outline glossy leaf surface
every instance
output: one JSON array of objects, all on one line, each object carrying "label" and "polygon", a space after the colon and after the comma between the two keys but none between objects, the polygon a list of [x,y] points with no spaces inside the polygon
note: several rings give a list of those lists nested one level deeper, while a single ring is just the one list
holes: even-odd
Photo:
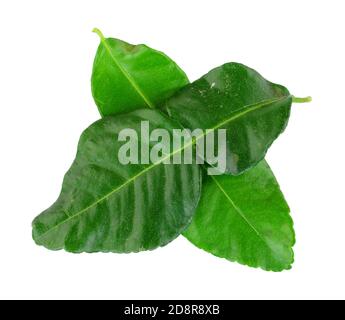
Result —
[{"label": "glossy leaf surface", "polygon": [[185,73],[167,56],[163,53],[150,48],[145,45],[133,45],[117,39],[109,38],[104,38],[98,29],[94,30],[100,35],[101,41],[95,57],[91,81],[92,87],[92,93],[95,101],[102,116],[131,111],[142,108],[156,108],[174,93],[188,83],[188,79]]},{"label": "glossy leaf surface", "polygon": [[280,190],[277,182],[272,172],[266,162],[262,161],[254,168],[239,176],[209,176],[205,178],[201,199],[196,213],[191,225],[184,234],[196,246],[216,256],[253,267],[259,267],[265,270],[280,271],[290,268],[294,258],[292,248],[295,242],[293,223],[290,217],[288,206]]},{"label": "glossy leaf surface", "polygon": [[[157,110],[143,109],[128,114],[106,117],[96,122],[83,132],[79,144],[76,159],[64,179],[61,194],[56,202],[33,221],[33,238],[37,244],[53,250],[65,249],[70,252],[135,252],[152,249],[165,245],[177,237],[190,223],[200,197],[201,181],[200,166],[194,164],[188,165],[177,165],[163,164],[162,160],[146,165],[134,164],[124,165],[119,162],[118,151],[123,142],[118,141],[119,132],[125,128],[131,128],[140,133],[141,120],[150,120],[150,129],[163,128],[170,130],[180,127]],[[171,152],[180,152],[172,149]],[[169,158],[169,154],[164,157]]]},{"label": "glossy leaf surface", "polygon": [[227,129],[227,172],[236,175],[241,173],[258,163],[263,159],[268,149],[273,142],[285,128],[288,122],[291,108],[292,98],[287,89],[281,86],[268,81],[255,71],[241,64],[235,63],[228,63],[211,71],[200,79],[188,85],[182,89],[169,100],[164,108],[171,117],[177,120],[185,127],[193,130],[198,128],[205,129]]}]

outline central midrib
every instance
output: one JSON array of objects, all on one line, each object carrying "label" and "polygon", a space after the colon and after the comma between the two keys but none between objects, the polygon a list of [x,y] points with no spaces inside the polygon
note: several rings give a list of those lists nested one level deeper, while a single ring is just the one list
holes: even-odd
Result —
[{"label": "central midrib", "polygon": [[111,49],[107,43],[105,38],[101,38],[101,41],[111,58],[119,69],[123,74],[128,81],[136,91],[138,94],[144,101],[148,106],[149,108],[154,109],[155,107],[154,105],[149,99],[142,91],[136,82],[130,74],[125,70],[112,53]]},{"label": "central midrib", "polygon": [[245,215],[242,210],[238,207],[232,199],[231,197],[224,189],[214,176],[212,176],[212,178],[215,182],[218,187],[228,200],[232,206],[238,214],[245,222],[250,228],[264,244],[267,248],[276,254],[279,255],[270,245],[267,241],[255,227]]},{"label": "central midrib", "polygon": [[225,196],[228,201],[229,201],[231,205],[239,215],[246,223],[264,243],[268,246],[268,245],[266,242],[266,241],[260,233],[244,214],[241,209],[237,207],[237,206],[230,196],[224,189],[214,176],[212,176],[212,178],[216,184],[217,186]]},{"label": "central midrib", "polygon": [[[64,220],[47,231],[37,238],[38,240],[42,238],[52,231],[56,229],[62,225],[79,216],[90,209],[109,197],[140,177],[144,174],[162,163],[167,159],[171,157],[189,147],[193,146],[199,139],[204,138],[207,134],[203,133],[203,134],[199,136],[185,145],[181,148],[169,154],[163,158],[159,161],[149,166],[113,190],[84,209],[75,214],[70,216],[68,219]],[[239,113],[229,118],[218,124],[210,129],[216,130],[229,123],[250,112],[252,112],[264,107],[270,104],[281,101],[287,98],[287,96],[281,98],[266,100],[256,104],[245,106],[238,111]]]}]

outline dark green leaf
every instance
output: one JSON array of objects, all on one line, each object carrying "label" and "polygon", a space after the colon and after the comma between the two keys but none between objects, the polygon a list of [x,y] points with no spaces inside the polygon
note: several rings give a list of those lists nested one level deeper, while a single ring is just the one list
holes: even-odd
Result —
[{"label": "dark green leaf", "polygon": [[262,161],[254,168],[239,176],[208,176],[204,182],[202,196],[196,213],[191,225],[184,234],[196,246],[220,257],[253,267],[260,267],[265,270],[280,271],[290,268],[294,258],[292,248],[295,242],[292,219],[290,218],[288,206],[280,190],[277,182],[272,172],[266,162]]},{"label": "dark green leaf", "polygon": [[252,69],[237,63],[229,63],[211,71],[200,79],[182,89],[167,102],[165,109],[171,117],[177,120],[185,127],[193,130],[198,128],[203,129],[227,129],[227,172],[236,175],[241,173],[256,164],[263,159],[269,147],[287,125],[290,113],[292,98],[287,89],[279,85],[269,82]]},{"label": "dark green leaf", "polygon": [[[53,250],[64,249],[71,252],[134,252],[153,249],[165,245],[177,237],[190,223],[200,196],[201,182],[200,165],[174,165],[164,164],[160,161],[145,165],[122,165],[118,158],[118,150],[124,143],[118,141],[119,132],[126,128],[131,128],[139,132],[141,120],[149,120],[151,131],[157,128],[164,128],[170,131],[180,127],[157,110],[143,109],[128,114],[106,117],[90,126],[81,136],[75,161],[65,176],[60,196],[54,204],[35,219],[33,223],[33,237],[36,243]],[[172,150],[165,158],[169,158],[173,152],[177,153],[180,150]]]},{"label": "dark green leaf", "polygon": [[110,38],[106,39],[99,30],[95,29],[101,38],[101,43],[96,54],[92,75],[92,93],[99,110],[102,116],[110,115],[123,112],[127,112],[142,108],[154,108],[161,104],[174,93],[188,83],[188,79],[184,72],[168,57],[161,52],[152,49],[144,45],[132,45],[120,40]]}]

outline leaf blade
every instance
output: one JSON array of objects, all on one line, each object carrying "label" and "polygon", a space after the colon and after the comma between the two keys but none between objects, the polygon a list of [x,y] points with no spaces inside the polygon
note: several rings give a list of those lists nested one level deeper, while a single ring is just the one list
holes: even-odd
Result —
[{"label": "leaf blade", "polygon": [[240,176],[217,176],[209,177],[204,183],[201,200],[195,216],[190,226],[184,234],[186,238],[199,248],[219,257],[253,267],[259,267],[268,271],[280,271],[290,269],[294,259],[292,248],[295,242],[295,237],[292,220],[289,214],[289,208],[281,192],[272,172],[266,162],[262,161],[258,166]]},{"label": "leaf blade", "polygon": [[130,111],[147,107],[152,109],[157,107],[179,89],[186,85],[189,81],[185,73],[180,69],[176,63],[163,53],[150,48],[145,45],[132,45],[118,39],[109,38],[105,38],[97,28],[96,31],[101,39],[101,43],[97,51],[94,63],[91,82],[92,88],[92,93],[95,101],[102,116],[110,115]]},{"label": "leaf blade", "polygon": [[199,199],[201,185],[200,168],[196,165],[164,165],[162,160],[156,163],[145,165],[120,165],[116,157],[119,145],[116,141],[116,136],[122,128],[132,127],[139,130],[139,121],[149,119],[153,129],[163,126],[169,130],[176,128],[177,124],[171,121],[158,111],[146,109],[136,111],[128,115],[104,118],[91,126],[84,132],[80,140],[76,159],[65,177],[61,193],[57,201],[33,221],[33,237],[36,243],[52,250],[65,250],[71,252],[135,252],[154,249],[165,245],[177,237],[189,224]]},{"label": "leaf blade", "polygon": [[[229,63],[211,71],[200,79],[185,87],[167,101],[163,108],[169,116],[178,121],[184,126],[193,130],[198,128],[205,129],[227,129],[227,173],[237,175],[242,173],[259,163],[265,156],[267,151],[274,141],[286,128],[291,111],[292,97],[286,88],[272,83],[265,79],[254,70],[237,63]],[[240,110],[248,110],[243,112]]]},{"label": "leaf blade", "polygon": [[134,88],[138,93],[149,108],[154,108],[153,104],[149,99],[142,91],[141,89],[136,82],[132,77],[127,71],[126,69],[121,66],[121,64],[113,53],[110,46],[108,45],[107,41],[99,29],[95,28],[94,31],[96,33],[100,36],[101,42],[105,48],[111,58],[124,76],[128,81]]}]

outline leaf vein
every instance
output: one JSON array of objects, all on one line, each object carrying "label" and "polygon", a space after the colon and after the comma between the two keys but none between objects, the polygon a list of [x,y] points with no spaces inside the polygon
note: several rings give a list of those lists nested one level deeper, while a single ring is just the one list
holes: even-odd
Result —
[{"label": "leaf vein", "polygon": [[111,49],[107,43],[105,38],[103,37],[102,36],[101,41],[111,58],[119,69],[123,74],[139,95],[149,107],[149,108],[153,109],[155,108],[154,104],[150,101],[148,97],[147,98],[133,78],[128,72],[117,60],[113,54],[112,55]]}]

